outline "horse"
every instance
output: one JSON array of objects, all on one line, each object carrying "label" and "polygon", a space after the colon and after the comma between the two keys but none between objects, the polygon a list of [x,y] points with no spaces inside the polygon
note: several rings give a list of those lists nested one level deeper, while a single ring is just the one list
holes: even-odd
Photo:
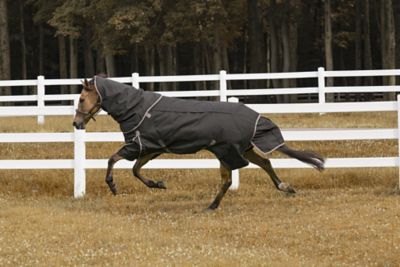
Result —
[{"label": "horse", "polygon": [[125,144],[114,154],[109,158],[105,181],[113,194],[117,195],[117,189],[113,179],[113,167],[119,160],[124,159],[135,162],[132,169],[133,175],[149,188],[166,189],[164,182],[145,178],[141,173],[141,169],[146,163],[164,153],[189,154],[205,149],[213,153],[220,162],[220,169],[221,183],[218,193],[207,209],[216,210],[232,182],[231,171],[246,166],[250,162],[260,167],[268,174],[277,190],[281,191],[289,195],[297,193],[290,184],[281,181],[275,172],[268,157],[269,153],[275,150],[308,164],[320,171],[324,170],[325,159],[315,152],[294,150],[286,145],[278,126],[271,121],[241,103],[214,102],[210,101],[186,100],[163,96],[157,93],[135,88],[98,75],[89,81],[85,79],[82,83],[82,89],[73,122],[73,126],[77,129],[84,129],[91,119],[95,120],[96,114],[103,109],[119,123],[125,139]]}]

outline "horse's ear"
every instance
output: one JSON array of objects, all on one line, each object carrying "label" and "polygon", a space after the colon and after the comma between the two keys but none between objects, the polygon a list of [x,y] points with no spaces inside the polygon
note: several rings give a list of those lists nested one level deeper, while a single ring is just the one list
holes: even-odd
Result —
[{"label": "horse's ear", "polygon": [[88,80],[85,78],[82,82],[82,84],[84,88],[84,89],[89,90],[91,90],[92,89],[89,84]]}]

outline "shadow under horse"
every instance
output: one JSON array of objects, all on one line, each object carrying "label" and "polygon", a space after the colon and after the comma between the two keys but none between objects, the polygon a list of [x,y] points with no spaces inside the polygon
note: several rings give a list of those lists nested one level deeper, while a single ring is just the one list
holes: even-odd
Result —
[{"label": "shadow under horse", "polygon": [[232,182],[230,171],[247,166],[251,162],[259,166],[266,171],[277,189],[292,195],[296,191],[287,183],[281,181],[274,171],[270,161],[267,157],[269,153],[276,150],[310,165],[320,171],[324,169],[324,158],[314,152],[294,150],[285,145],[280,129],[271,121],[241,103],[232,103],[189,100],[185,100],[163,96],[157,93],[149,92],[116,82],[101,76],[95,76],[91,81],[84,80],[78,106],[73,124],[77,129],[84,129],[87,123],[102,109],[112,116],[119,124],[125,139],[125,144],[109,159],[106,177],[106,182],[114,195],[118,192],[113,180],[112,170],[115,163],[123,158],[130,161],[136,160],[133,169],[133,175],[150,188],[167,189],[162,181],[153,181],[142,176],[141,169],[146,163],[164,153],[189,154],[205,149],[213,153],[220,162],[221,185],[218,194],[208,208],[212,210],[217,208]]}]

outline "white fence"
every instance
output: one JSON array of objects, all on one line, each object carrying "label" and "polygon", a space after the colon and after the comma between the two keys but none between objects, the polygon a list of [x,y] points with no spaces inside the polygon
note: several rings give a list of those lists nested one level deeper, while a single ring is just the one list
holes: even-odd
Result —
[{"label": "white fence", "polygon": [[[114,80],[125,83],[130,83],[135,87],[139,87],[140,83],[159,82],[219,81],[220,90],[159,92],[164,95],[179,97],[219,96],[220,101],[227,101],[230,96],[306,94],[318,94],[319,103],[295,104],[249,104],[248,106],[261,113],[313,113],[397,111],[400,118],[400,97],[395,101],[378,102],[334,103],[325,103],[325,97],[327,93],[394,92],[400,91],[400,86],[367,86],[325,87],[325,77],[396,76],[400,76],[400,70],[337,71],[325,71],[320,67],[317,72],[308,72],[247,74],[228,74],[222,70],[219,75],[163,76],[140,77],[136,72],[131,77],[113,78]],[[107,159],[86,159],[85,148],[85,142],[123,142],[123,135],[119,133],[87,133],[83,130],[75,130],[70,133],[0,133],[0,142],[19,143],[44,142],[74,142],[74,159],[28,160],[0,160],[0,169],[74,169],[74,197],[82,197],[85,193],[85,169],[102,169],[107,168]],[[81,84],[81,79],[49,79],[39,76],[37,80],[24,80],[0,81],[0,93],[3,86],[37,86],[37,95],[9,96],[0,96],[0,102],[34,101],[38,106],[24,106],[0,107],[0,117],[29,116],[38,116],[38,123],[44,123],[44,116],[74,115],[75,106],[46,106],[44,101],[74,100],[76,106],[79,95],[49,95],[45,93],[45,86],[54,85],[72,85]],[[283,130],[283,135],[286,140],[291,141],[336,140],[358,140],[397,139],[400,145],[400,119],[398,121],[398,127],[393,129],[295,129]],[[228,90],[226,81],[233,80],[286,79],[301,79],[303,78],[314,78],[318,80],[318,87],[285,88],[263,89],[242,89]],[[328,158],[326,168],[388,167],[399,167],[399,157],[364,157],[362,158]],[[144,168],[172,169],[187,168],[219,168],[218,160],[211,159],[158,159],[148,163]],[[308,166],[298,161],[291,159],[271,159],[273,166],[277,168],[307,168]],[[124,160],[116,164],[114,168],[131,168],[133,164]],[[235,172],[233,188],[238,188],[238,172]],[[247,168],[256,168],[251,163]],[[106,115],[103,111],[99,115]]]}]

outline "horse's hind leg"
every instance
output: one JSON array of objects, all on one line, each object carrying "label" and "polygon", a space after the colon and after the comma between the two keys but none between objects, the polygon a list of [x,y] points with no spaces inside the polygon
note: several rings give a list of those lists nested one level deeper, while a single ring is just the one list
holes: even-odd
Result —
[{"label": "horse's hind leg", "polygon": [[123,158],[118,154],[114,154],[113,157],[112,155],[108,161],[108,167],[105,180],[111,191],[115,196],[117,192],[117,191],[116,187],[113,181],[113,175],[112,173],[113,167],[115,163]]},{"label": "horse's hind leg", "polygon": [[166,187],[162,181],[158,181],[156,182],[152,180],[148,179],[147,179],[141,175],[140,171],[143,166],[149,161],[159,156],[162,153],[153,153],[155,154],[150,154],[139,158],[136,162],[133,168],[133,173],[135,177],[136,177],[147,186],[147,187],[152,188],[166,189]]},{"label": "horse's hind leg", "polygon": [[281,191],[288,193],[294,194],[295,190],[288,184],[281,181],[275,172],[271,164],[270,160],[266,158],[262,155],[258,153],[253,149],[250,150],[246,152],[245,152],[244,156],[251,162],[259,166],[263,169],[265,170],[272,180],[276,188]]},{"label": "horse's hind leg", "polygon": [[232,183],[231,174],[231,170],[226,167],[221,163],[220,167],[221,181],[221,185],[220,190],[213,202],[212,202],[208,208],[209,210],[213,210],[217,208],[219,205],[227,190],[228,190]]}]

